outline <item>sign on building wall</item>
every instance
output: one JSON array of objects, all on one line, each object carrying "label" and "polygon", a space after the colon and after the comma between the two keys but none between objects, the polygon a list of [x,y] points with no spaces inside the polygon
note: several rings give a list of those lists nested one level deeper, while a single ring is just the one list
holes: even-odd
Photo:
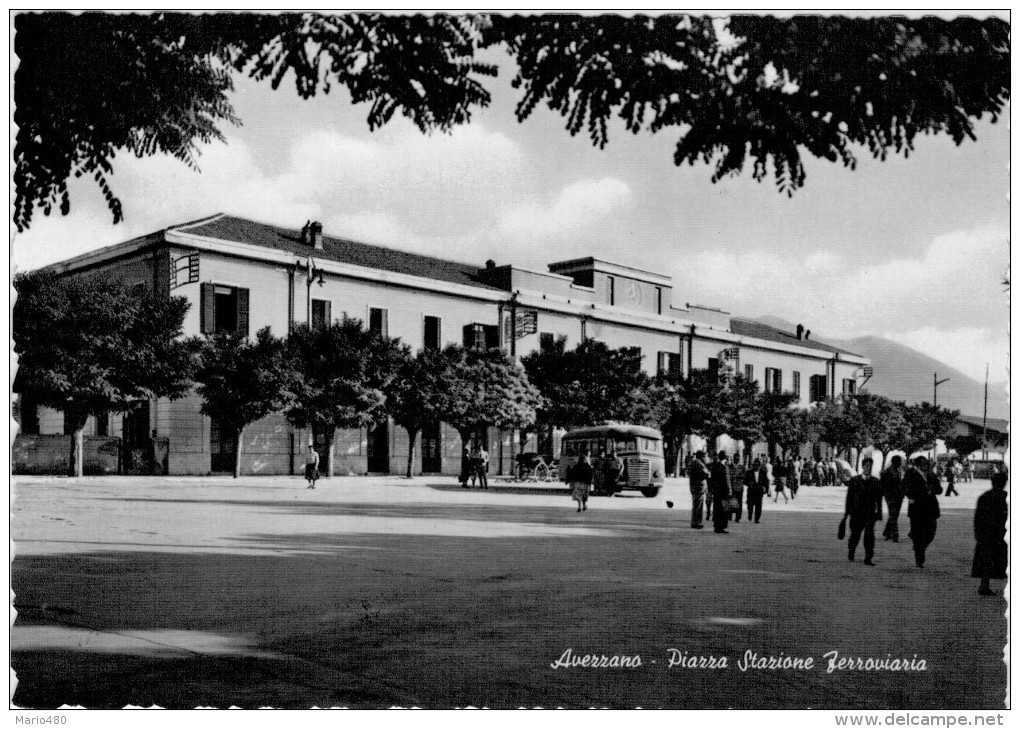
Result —
[{"label": "sign on building wall", "polygon": [[515,330],[516,338],[519,339],[530,334],[535,334],[538,330],[538,314],[537,310],[529,309],[519,309],[516,313],[516,325]]},{"label": "sign on building wall", "polygon": [[171,290],[180,286],[199,281],[199,253],[192,253],[178,258],[173,261],[170,272],[170,277],[169,286]]}]

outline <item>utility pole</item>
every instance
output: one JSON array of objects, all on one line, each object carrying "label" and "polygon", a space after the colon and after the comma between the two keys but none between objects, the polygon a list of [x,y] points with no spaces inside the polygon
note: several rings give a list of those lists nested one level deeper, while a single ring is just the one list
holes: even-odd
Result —
[{"label": "utility pole", "polygon": [[937,387],[942,384],[950,380],[950,378],[945,378],[940,381],[937,377],[937,373],[933,373],[933,406],[937,409]]},{"label": "utility pole", "polygon": [[986,376],[984,390],[984,403],[982,425],[982,459],[987,461],[987,437],[986,433],[987,413],[988,386],[989,370],[989,365],[986,361]]}]

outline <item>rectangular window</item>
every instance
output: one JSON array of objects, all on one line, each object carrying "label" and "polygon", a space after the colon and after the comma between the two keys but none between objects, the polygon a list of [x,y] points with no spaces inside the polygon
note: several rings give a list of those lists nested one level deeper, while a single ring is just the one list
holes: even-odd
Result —
[{"label": "rectangular window", "polygon": [[102,414],[95,416],[95,435],[104,437],[108,436],[109,426],[109,416],[106,412]]},{"label": "rectangular window", "polygon": [[792,387],[793,391],[796,396],[796,400],[798,403],[801,399],[801,373],[798,371],[794,371],[792,374]]},{"label": "rectangular window", "polygon": [[674,381],[678,378],[679,374],[680,360],[679,354],[670,352],[658,352],[657,361],[657,374],[660,378],[664,377]]},{"label": "rectangular window", "polygon": [[825,375],[812,375],[809,380],[810,402],[819,402],[826,400],[827,379]]},{"label": "rectangular window", "polygon": [[425,349],[436,350],[441,349],[441,321],[439,317],[425,315],[424,320],[423,346]]},{"label": "rectangular window", "polygon": [[714,376],[718,376],[720,367],[720,362],[718,358],[709,358],[707,368],[710,374]]},{"label": "rectangular window", "polygon": [[856,379],[843,379],[843,393],[851,395],[855,393],[856,389]]},{"label": "rectangular window", "polygon": [[245,288],[218,285],[211,283],[201,283],[202,308],[200,314],[201,322],[200,326],[203,333],[213,333],[217,332],[236,333],[247,337],[249,333],[249,290]]},{"label": "rectangular window", "polygon": [[486,349],[499,347],[499,327],[496,325],[488,325],[477,323],[469,324],[464,327],[464,338],[463,343],[466,348],[473,349]]},{"label": "rectangular window", "polygon": [[543,332],[539,334],[540,347],[540,351],[545,352],[549,352],[553,350],[555,346],[555,337],[553,333]]},{"label": "rectangular window", "polygon": [[750,364],[746,364],[744,368],[744,373],[745,379],[750,380],[748,381],[753,381],[754,377],[754,367]]},{"label": "rectangular window", "polygon": [[331,302],[327,300],[312,299],[312,329],[322,329],[330,326],[332,322],[331,313]]},{"label": "rectangular window", "polygon": [[380,308],[369,308],[369,329],[370,333],[383,337],[388,337],[388,310]]},{"label": "rectangular window", "polygon": [[777,393],[782,392],[782,370],[775,368],[765,368],[765,376],[764,391]]},{"label": "rectangular window", "polygon": [[615,305],[615,277],[611,276],[607,276],[608,284],[608,303],[611,305]]}]

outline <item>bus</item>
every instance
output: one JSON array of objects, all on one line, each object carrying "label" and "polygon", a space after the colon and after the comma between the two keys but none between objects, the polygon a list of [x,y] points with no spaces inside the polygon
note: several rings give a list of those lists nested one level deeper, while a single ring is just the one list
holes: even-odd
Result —
[{"label": "bus", "polygon": [[[558,470],[559,480],[566,481],[567,469],[576,463],[582,454],[589,453],[594,471],[593,493],[611,496],[624,490],[637,490],[647,497],[652,498],[658,494],[665,481],[665,467],[662,434],[654,428],[625,424],[610,424],[576,429],[563,435]],[[606,483],[603,456],[614,450],[626,464],[621,477],[616,484]]]}]

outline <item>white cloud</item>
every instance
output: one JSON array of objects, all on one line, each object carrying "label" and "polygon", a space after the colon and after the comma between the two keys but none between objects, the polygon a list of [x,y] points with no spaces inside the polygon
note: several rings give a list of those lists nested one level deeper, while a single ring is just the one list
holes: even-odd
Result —
[{"label": "white cloud", "polygon": [[679,298],[756,315],[771,314],[802,323],[818,332],[837,337],[884,331],[951,330],[1004,328],[1008,311],[1000,280],[1008,262],[1008,231],[996,227],[959,232],[936,237],[919,258],[859,259],[853,251],[841,254],[821,250],[804,258],[767,251],[715,251],[693,255],[674,271]]},{"label": "white cloud", "polygon": [[509,240],[526,240],[563,235],[579,229],[590,228],[616,213],[630,203],[631,190],[625,182],[615,178],[582,179],[565,187],[551,205],[547,207],[535,204],[509,209],[500,216],[496,226],[498,233]]},{"label": "white cloud", "polygon": [[92,184],[78,181],[71,188],[72,212],[67,216],[36,216],[29,231],[16,237],[14,245],[15,259],[20,268],[34,268],[166,227],[222,211],[273,222],[294,221],[295,227],[306,219],[319,216],[321,208],[315,202],[299,197],[288,173],[274,178],[264,176],[248,146],[235,139],[229,145],[215,144],[205,147],[199,162],[202,173],[192,170],[170,157],[160,156],[141,159],[123,155],[115,160],[112,187],[123,203],[125,221],[112,226],[112,217]]}]

